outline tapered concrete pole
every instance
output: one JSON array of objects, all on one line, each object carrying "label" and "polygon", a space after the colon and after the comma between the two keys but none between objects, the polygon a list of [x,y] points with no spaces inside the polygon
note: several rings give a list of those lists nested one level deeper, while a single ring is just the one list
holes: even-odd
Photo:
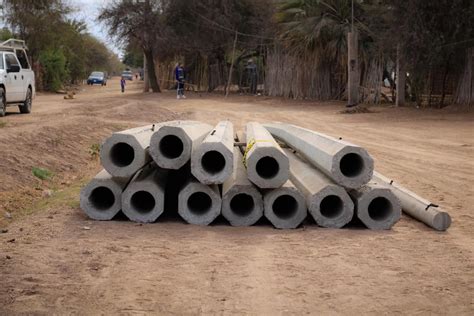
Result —
[{"label": "tapered concrete pole", "polygon": [[103,170],[95,176],[81,191],[80,196],[80,204],[81,208],[91,219],[100,220],[111,220],[121,209],[121,195],[129,179],[119,178],[114,178],[105,170]]},{"label": "tapered concrete pole", "polygon": [[290,178],[292,182],[305,196],[309,212],[319,226],[331,228],[340,228],[344,226],[352,220],[354,212],[354,205],[351,199],[347,193],[342,187],[337,185],[325,175],[292,152],[294,151],[287,149],[283,150],[288,157],[290,162]]},{"label": "tapered concrete pole", "polygon": [[351,189],[358,188],[369,182],[373,174],[373,160],[366,150],[358,146],[345,141],[339,140],[332,137],[290,124],[276,123],[264,124],[264,126],[273,136],[281,140],[294,149],[307,160],[339,185]]},{"label": "tapered concrete pole", "polygon": [[427,200],[420,197],[413,192],[405,188],[382,175],[374,171],[374,181],[390,189],[400,201],[404,212],[414,218],[424,223],[428,226],[439,231],[445,231],[451,226],[451,218],[449,214],[434,204]]},{"label": "tapered concrete pole", "polygon": [[401,205],[399,199],[393,194],[391,190],[375,182],[371,182],[356,190],[350,190],[349,193],[354,200],[357,216],[367,228],[376,230],[389,229],[397,222],[398,222],[401,216]]},{"label": "tapered concrete pole", "polygon": [[275,141],[268,131],[258,123],[254,122],[247,123],[246,133],[247,145],[244,156],[244,162],[246,166],[249,180],[260,188],[277,188],[283,185],[289,178],[289,164],[288,159],[280,147]]},{"label": "tapered concrete pole", "polygon": [[197,149],[206,136],[211,132],[212,128],[210,125],[195,121],[175,121],[160,127],[151,137],[149,152],[153,159],[159,167],[166,169],[179,169],[191,159],[192,152]]},{"label": "tapered concrete pole", "polygon": [[203,141],[192,154],[191,161],[191,172],[201,183],[208,184],[221,184],[229,178],[233,171],[233,162],[234,156],[233,152],[234,148],[234,135],[233,124],[229,121],[223,121],[218,123],[216,127],[211,132]]},{"label": "tapered concrete pole", "polygon": [[348,51],[348,106],[356,106],[359,102],[359,94],[360,76],[359,69],[358,46],[358,36],[357,32],[349,32],[347,36],[348,42],[347,41]]},{"label": "tapered concrete pole", "polygon": [[153,163],[147,165],[136,174],[131,181],[122,195],[122,211],[131,221],[140,222],[154,222],[162,214],[164,210],[165,190],[167,178],[167,170],[159,168]]},{"label": "tapered concrete pole", "polygon": [[235,146],[234,151],[234,161],[233,172],[230,178],[225,181],[222,187],[222,214],[229,222],[233,226],[249,226],[255,224],[263,215],[263,200],[262,196],[255,186],[248,180],[247,173],[242,161],[242,155],[239,149]]},{"label": "tapered concrete pole", "polygon": [[284,185],[279,188],[271,190],[265,190],[264,197],[264,215],[276,228],[283,229],[290,229],[297,228],[307,216],[307,209],[304,195],[299,191],[289,179]]},{"label": "tapered concrete pole", "polygon": [[148,148],[150,143],[150,139],[154,132],[154,130],[159,124],[154,125],[147,125],[114,133],[108,138],[103,143],[100,151],[101,163],[103,166],[112,176],[117,177],[130,178],[141,168],[148,163],[151,159],[148,152]]},{"label": "tapered concrete pole", "polygon": [[147,93],[148,91],[149,93],[150,87],[149,76],[148,72],[147,59],[145,53],[143,56],[143,62],[144,80],[144,89],[143,91]]},{"label": "tapered concrete pole", "polygon": [[398,44],[397,47],[397,51],[396,80],[396,106],[403,106],[405,103],[405,95],[406,75],[405,66],[401,51],[400,44]]},{"label": "tapered concrete pole", "polygon": [[207,186],[197,181],[194,177],[191,177],[181,190],[178,197],[178,213],[185,221],[191,224],[202,225],[208,225],[220,215],[222,202],[218,186],[216,185]]}]

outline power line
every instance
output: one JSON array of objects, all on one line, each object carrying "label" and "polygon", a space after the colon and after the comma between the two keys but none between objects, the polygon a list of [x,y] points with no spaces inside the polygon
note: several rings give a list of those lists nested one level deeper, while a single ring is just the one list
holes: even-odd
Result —
[{"label": "power line", "polygon": [[438,46],[439,47],[444,47],[454,45],[465,43],[472,42],[474,42],[474,38],[470,39],[461,41],[455,42],[450,43]]},{"label": "power line", "polygon": [[233,34],[237,33],[239,35],[244,36],[257,38],[262,39],[275,40],[278,38],[264,36],[253,34],[244,33],[236,30],[233,30],[214,21],[209,19],[206,17],[197,12],[192,9],[189,10],[202,19],[222,29],[223,30],[230,32]]}]

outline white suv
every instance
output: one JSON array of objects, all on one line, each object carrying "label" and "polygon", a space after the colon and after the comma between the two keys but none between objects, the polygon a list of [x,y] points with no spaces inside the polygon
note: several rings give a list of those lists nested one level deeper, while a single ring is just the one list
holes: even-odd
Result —
[{"label": "white suv", "polygon": [[7,106],[14,105],[18,105],[21,113],[31,113],[32,101],[35,95],[35,78],[34,73],[30,66],[27,55],[24,41],[14,39],[10,39],[0,44],[0,117],[5,116]]}]

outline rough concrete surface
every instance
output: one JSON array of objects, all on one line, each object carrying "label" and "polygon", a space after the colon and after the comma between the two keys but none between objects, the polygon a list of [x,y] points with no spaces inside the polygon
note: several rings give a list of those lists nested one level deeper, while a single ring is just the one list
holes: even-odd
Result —
[{"label": "rough concrete surface", "polygon": [[301,127],[290,124],[276,123],[263,124],[271,134],[284,142],[289,146],[296,150],[311,163],[337,183],[347,188],[355,189],[369,182],[372,178],[374,165],[372,158],[364,148],[342,140],[338,139]]},{"label": "rough concrete surface", "polygon": [[122,211],[131,221],[140,222],[155,222],[164,211],[165,195],[165,191],[168,172],[166,170],[159,168],[153,163],[146,166],[135,175],[125,190],[122,195]]},{"label": "rough concrete surface", "polygon": [[229,121],[220,121],[207,137],[203,141],[192,154],[191,161],[191,172],[201,183],[208,184],[221,184],[230,177],[233,171],[233,163],[234,133],[233,124]]},{"label": "rough concrete surface", "polygon": [[391,190],[384,186],[374,182],[370,182],[357,190],[353,190],[349,191],[354,201],[357,216],[367,228],[376,230],[389,229],[401,219],[401,205],[399,199],[393,194]]},{"label": "rough concrete surface", "polygon": [[256,122],[249,122],[246,126],[246,134],[247,144],[246,153],[244,157],[246,165],[249,180],[259,187],[264,189],[273,188],[277,188],[283,185],[289,178],[289,164],[288,159],[278,144],[266,129]]},{"label": "rough concrete surface", "polygon": [[433,203],[419,196],[413,192],[403,187],[397,183],[376,172],[374,172],[373,182],[374,181],[389,188],[400,201],[403,211],[412,217],[439,231],[445,231],[450,227],[452,220],[449,214],[441,208]]},{"label": "rough concrete surface", "polygon": [[221,212],[221,205],[222,203],[218,185],[210,185],[210,186],[202,184],[192,177],[189,180],[184,186],[179,193],[178,200],[178,213],[184,220],[190,224],[201,225],[208,225],[214,221]]},{"label": "rough concrete surface", "polygon": [[229,222],[233,226],[249,226],[255,224],[263,215],[263,199],[261,194],[255,186],[247,179],[247,173],[242,160],[243,156],[237,146],[234,149],[234,161],[233,172],[230,178],[222,185],[222,214]]},{"label": "rough concrete surface", "polygon": [[264,200],[264,215],[276,228],[287,229],[297,228],[307,216],[307,208],[305,198],[302,194],[289,179],[285,184],[278,189],[268,190],[263,194]]},{"label": "rough concrete surface", "polygon": [[91,219],[100,220],[111,220],[121,209],[121,198],[122,192],[128,182],[122,178],[114,178],[104,169],[99,173],[81,190],[80,197],[80,204],[81,208]]},{"label": "rough concrete surface", "polygon": [[202,141],[212,130],[212,126],[207,124],[195,121],[173,121],[162,126],[151,136],[149,152],[153,159],[159,167],[166,169],[178,169],[185,165],[191,158],[192,152],[200,145]]},{"label": "rough concrete surface", "polygon": [[151,160],[148,152],[148,148],[150,143],[150,139],[154,131],[154,125],[147,125],[113,133],[111,137],[106,138],[101,147],[100,152],[101,162],[105,170],[107,170],[112,176],[117,177],[130,178],[141,168]]},{"label": "rough concrete surface", "polygon": [[352,220],[354,212],[354,205],[351,199],[345,190],[341,186],[337,185],[324,174],[305,161],[290,149],[284,149],[285,153],[288,157],[290,162],[290,178],[293,184],[305,195],[309,212],[319,226],[331,228],[340,228],[346,225]]}]

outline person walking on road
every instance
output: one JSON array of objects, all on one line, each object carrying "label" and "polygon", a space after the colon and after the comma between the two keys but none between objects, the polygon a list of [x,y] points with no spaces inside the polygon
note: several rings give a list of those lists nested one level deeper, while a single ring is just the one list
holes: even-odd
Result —
[{"label": "person walking on road", "polygon": [[249,59],[248,62],[247,69],[249,82],[250,88],[250,94],[255,95],[257,95],[258,74],[258,72],[257,66],[254,62],[253,59]]},{"label": "person walking on road", "polygon": [[177,99],[184,98],[185,100],[186,96],[184,94],[185,74],[185,72],[182,63],[178,63],[175,70],[175,77],[177,84]]},{"label": "person walking on road", "polygon": [[126,82],[124,77],[122,77],[120,81],[121,88],[121,92],[123,93],[125,92],[125,88]]}]

